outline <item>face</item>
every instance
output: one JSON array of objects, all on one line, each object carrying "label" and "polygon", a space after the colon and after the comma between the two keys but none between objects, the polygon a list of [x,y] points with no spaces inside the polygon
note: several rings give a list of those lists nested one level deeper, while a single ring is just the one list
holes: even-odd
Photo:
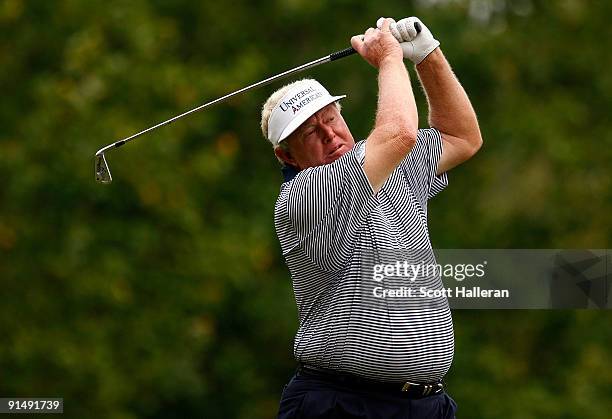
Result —
[{"label": "face", "polygon": [[343,155],[352,148],[355,143],[353,137],[340,112],[334,103],[323,108],[308,119],[284,141],[288,144],[289,151],[278,148],[274,151],[282,160],[300,170],[331,163]]}]

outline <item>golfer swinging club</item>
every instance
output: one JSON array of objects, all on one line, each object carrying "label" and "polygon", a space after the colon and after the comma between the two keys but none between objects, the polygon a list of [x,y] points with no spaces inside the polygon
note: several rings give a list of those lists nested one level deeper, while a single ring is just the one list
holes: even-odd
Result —
[{"label": "golfer swinging club", "polygon": [[[427,223],[427,201],[447,186],[447,171],[471,158],[482,144],[477,118],[465,91],[457,80],[432,34],[417,17],[398,20],[379,18],[377,27],[351,39],[352,47],[370,64],[378,69],[378,101],[374,127],[366,140],[356,143],[340,112],[338,101],[346,96],[333,96],[317,81],[309,79],[294,82],[273,93],[263,106],[261,126],[264,135],[272,144],[277,158],[282,162],[285,178],[275,208],[275,225],[282,251],[291,274],[299,315],[299,328],[295,337],[294,354],[299,366],[295,375],[284,389],[278,414],[278,418],[454,418],[457,404],[446,394],[442,380],[452,362],[454,347],[452,320],[447,300],[438,307],[397,312],[383,305],[376,312],[360,295],[361,267],[365,257],[385,248],[431,249]],[[428,100],[429,129],[418,129],[418,114],[404,57],[413,62]]]}]

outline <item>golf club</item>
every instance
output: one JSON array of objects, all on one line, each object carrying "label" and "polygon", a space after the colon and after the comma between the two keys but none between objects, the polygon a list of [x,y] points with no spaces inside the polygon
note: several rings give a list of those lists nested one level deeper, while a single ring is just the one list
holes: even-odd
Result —
[{"label": "golf club", "polygon": [[211,101],[160,123],[128,137],[108,145],[97,151],[95,157],[95,165],[96,181],[100,183],[105,183],[107,184],[112,182],[112,178],[104,153],[111,148],[117,148],[138,137],[146,133],[171,123],[190,114],[224,101],[234,96],[257,87],[263,86],[276,80],[304,70],[348,56],[356,52],[353,48],[348,48],[332,53],[323,57],[278,74],[265,79]]}]

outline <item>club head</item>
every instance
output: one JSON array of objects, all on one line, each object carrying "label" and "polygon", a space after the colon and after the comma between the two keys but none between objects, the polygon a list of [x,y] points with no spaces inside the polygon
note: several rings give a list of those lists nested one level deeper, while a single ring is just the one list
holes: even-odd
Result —
[{"label": "club head", "polygon": [[112,177],[105,158],[104,154],[96,154],[95,168],[96,176],[96,182],[103,183],[107,184],[112,182]]}]

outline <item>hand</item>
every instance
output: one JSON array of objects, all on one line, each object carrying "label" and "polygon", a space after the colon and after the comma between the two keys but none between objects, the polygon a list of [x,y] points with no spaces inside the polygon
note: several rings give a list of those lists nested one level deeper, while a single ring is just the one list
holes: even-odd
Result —
[{"label": "hand", "polygon": [[396,23],[393,19],[387,19],[380,17],[377,22],[377,27],[381,28],[384,21],[390,20],[390,32],[400,43],[404,58],[410,59],[414,64],[418,64],[422,61],[441,44],[433,36],[427,27],[416,17],[411,17],[402,19]]},{"label": "hand", "polygon": [[379,29],[369,28],[364,35],[353,36],[351,39],[351,45],[365,60],[376,68],[380,68],[381,64],[386,61],[398,60],[402,61],[402,50],[399,43],[390,31],[390,27],[391,19],[387,20],[380,20],[381,25]]}]

